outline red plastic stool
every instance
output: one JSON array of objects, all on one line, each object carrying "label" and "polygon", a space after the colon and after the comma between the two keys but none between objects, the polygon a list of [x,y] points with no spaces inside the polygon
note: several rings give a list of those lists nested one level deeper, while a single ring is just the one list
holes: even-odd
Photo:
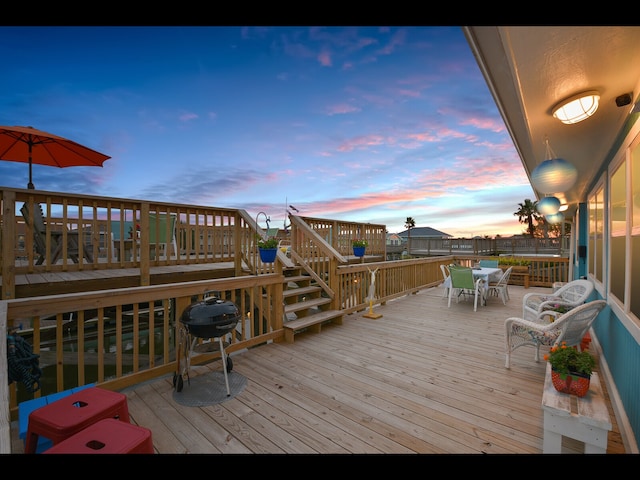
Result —
[{"label": "red plastic stool", "polygon": [[109,454],[124,454],[133,453],[145,454],[154,453],[151,431],[147,428],[120,421],[112,418],[108,418],[99,421],[43,452],[45,454],[92,454],[96,453]]},{"label": "red plastic stool", "polygon": [[127,398],[124,394],[96,387],[92,387],[77,392],[30,412],[25,445],[25,453],[36,453],[39,436],[49,438],[54,446],[59,443],[98,421],[107,418],[114,418],[126,423],[130,422],[127,403]]}]

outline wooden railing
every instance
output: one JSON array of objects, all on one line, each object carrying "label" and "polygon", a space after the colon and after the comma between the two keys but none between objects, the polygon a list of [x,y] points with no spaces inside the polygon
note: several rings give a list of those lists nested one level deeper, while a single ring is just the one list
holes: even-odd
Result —
[{"label": "wooden railing", "polygon": [[[108,389],[118,389],[175,371],[176,332],[180,325],[180,315],[188,305],[209,295],[233,301],[242,313],[242,317],[231,337],[228,353],[272,340],[279,341],[282,337],[283,307],[282,298],[283,274],[266,274],[223,279],[78,293],[65,295],[24,298],[0,302],[0,324],[3,333],[12,332],[25,338],[33,347],[34,353],[40,356],[40,367],[43,371],[40,388],[33,394],[17,390],[15,381],[10,387],[10,410],[14,416],[19,402],[94,382]],[[216,358],[217,352],[196,357],[195,364]],[[0,359],[3,373],[7,371],[7,358]]]},{"label": "wooden railing", "polygon": [[[441,264],[449,265],[453,262],[466,266],[471,266],[484,257],[452,256],[438,256],[434,257],[369,263],[364,264],[342,265],[337,268],[337,286],[334,293],[340,300],[338,308],[347,313],[363,310],[369,306],[368,297],[373,272],[375,272],[375,299],[373,304],[383,304],[389,300],[412,293],[422,289],[442,284]],[[543,257],[532,259],[520,257],[513,257],[517,261],[529,262],[529,265],[523,267],[528,273],[528,286],[552,287],[555,282],[568,282],[569,264],[567,258]],[[524,277],[513,276],[510,284],[525,285]],[[508,268],[505,264],[501,268]]]},{"label": "wooden railing", "polygon": [[386,252],[386,226],[377,224],[350,222],[307,217],[298,217],[312,230],[338,253],[344,257],[352,254],[352,241],[356,239],[366,240],[368,244],[366,249],[367,255],[380,256],[384,259]]},{"label": "wooden railing", "polygon": [[[378,304],[383,304],[392,299],[417,292],[422,289],[439,285],[443,280],[440,268],[440,264],[449,264],[455,259],[452,257],[432,257],[428,258],[366,263],[339,266],[336,273],[337,279],[336,295],[340,303],[340,307],[346,314],[364,310]],[[368,300],[370,283],[374,284],[374,299],[372,303]],[[375,281],[371,275],[375,275]]]},{"label": "wooden railing", "polygon": [[457,262],[467,266],[471,266],[482,259],[498,259],[503,270],[509,266],[514,264],[514,269],[515,277],[512,278],[510,283],[514,284],[523,285],[524,281],[522,277],[525,273],[528,277],[528,286],[552,287],[555,282],[566,282],[569,278],[569,259],[565,257],[523,256],[503,256],[499,257],[489,256],[475,256],[469,257],[465,256],[463,257],[455,257]]},{"label": "wooden railing", "polygon": [[[243,210],[114,198],[20,189],[2,188],[0,192],[0,223],[2,227],[0,250],[2,285],[2,299],[15,298],[15,276],[36,273],[85,271],[107,269],[140,268],[140,285],[150,285],[150,268],[157,266],[234,262],[235,275],[273,272],[274,264],[264,264],[260,262],[255,237],[265,233],[251,216]],[[342,256],[350,253],[350,240],[356,236],[369,242],[368,252],[385,256],[385,226],[351,222],[333,221],[299,217],[317,234],[316,243],[327,240]],[[25,203],[30,209],[42,207],[46,228],[44,235],[48,253],[57,237],[52,232],[62,231],[62,255],[55,265],[46,253],[44,263],[37,265],[40,256],[35,250],[32,226],[26,224],[19,211]],[[80,239],[78,263],[66,253],[67,239],[64,231],[75,231]],[[152,222],[151,218],[176,217],[174,235],[169,229],[169,223]],[[177,252],[169,245],[162,251],[151,241],[163,237],[165,243],[175,243]],[[83,254],[84,248],[91,251],[92,263]],[[280,255],[281,261],[287,263],[285,256]]]},{"label": "wooden railing", "polygon": [[413,256],[452,255],[497,255],[520,256],[524,255],[555,256],[567,257],[569,253],[569,246],[570,238],[566,236],[562,238],[533,238],[521,236],[515,236],[506,238],[416,238],[412,237],[407,246],[408,253]]},{"label": "wooden railing", "polygon": [[[149,268],[153,266],[233,262],[238,276],[245,268],[252,272],[259,268],[253,255],[256,231],[255,224],[249,216],[239,210],[69,194],[33,190],[1,189],[2,207],[0,221],[2,225],[2,240],[0,244],[3,299],[15,298],[15,275],[35,273],[131,268],[140,268],[141,285],[149,285]],[[45,240],[49,248],[55,240],[52,232],[56,230],[72,230],[78,232],[81,252],[78,263],[64,253],[54,265],[47,252],[45,261],[38,265],[32,226],[25,224],[19,210],[24,203],[31,209],[42,207],[46,224]],[[168,230],[169,224],[152,223],[150,217],[176,216],[175,234]],[[175,242],[177,252],[168,244],[163,256],[150,240],[163,238],[165,243]],[[82,249],[90,249],[94,262],[82,257]],[[63,248],[66,241],[63,235]]]}]

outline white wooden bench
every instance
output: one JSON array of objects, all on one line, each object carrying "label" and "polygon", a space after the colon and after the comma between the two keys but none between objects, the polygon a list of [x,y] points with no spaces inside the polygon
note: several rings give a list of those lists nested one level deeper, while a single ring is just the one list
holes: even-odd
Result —
[{"label": "white wooden bench", "polygon": [[[542,402],[542,408],[544,412],[544,424],[543,453],[561,453],[562,436],[566,436],[584,443],[584,453],[606,453],[608,438],[608,432],[612,429],[612,425],[598,376],[597,371],[591,375],[589,392],[583,397],[560,393],[554,388],[551,378],[551,366],[547,362],[547,367]],[[572,411],[573,399],[577,400],[577,411]]]}]

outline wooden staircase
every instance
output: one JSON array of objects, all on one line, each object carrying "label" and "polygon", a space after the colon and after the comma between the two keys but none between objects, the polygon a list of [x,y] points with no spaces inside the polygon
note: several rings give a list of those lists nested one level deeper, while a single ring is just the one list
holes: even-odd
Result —
[{"label": "wooden staircase", "polygon": [[301,268],[293,268],[284,271],[285,279],[283,290],[284,311],[285,319],[284,323],[285,341],[293,343],[295,335],[306,331],[316,333],[320,332],[323,324],[331,323],[341,325],[343,320],[343,313],[339,310],[330,310],[331,298],[323,295],[323,289],[314,282],[311,276],[305,274]]}]

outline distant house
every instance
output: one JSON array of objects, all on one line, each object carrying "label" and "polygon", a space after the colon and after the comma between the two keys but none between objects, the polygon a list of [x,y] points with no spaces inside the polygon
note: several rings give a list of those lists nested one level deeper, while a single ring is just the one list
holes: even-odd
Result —
[{"label": "distant house", "polygon": [[[430,227],[416,227],[411,229],[411,239],[428,238],[437,238],[444,239],[453,238],[453,236],[432,228]],[[409,232],[410,231],[406,230],[397,234],[402,237],[404,242],[406,242],[409,236]]]},{"label": "distant house", "polygon": [[403,238],[399,235],[394,233],[387,233],[386,236],[386,245],[389,246],[401,246],[404,242]]}]

